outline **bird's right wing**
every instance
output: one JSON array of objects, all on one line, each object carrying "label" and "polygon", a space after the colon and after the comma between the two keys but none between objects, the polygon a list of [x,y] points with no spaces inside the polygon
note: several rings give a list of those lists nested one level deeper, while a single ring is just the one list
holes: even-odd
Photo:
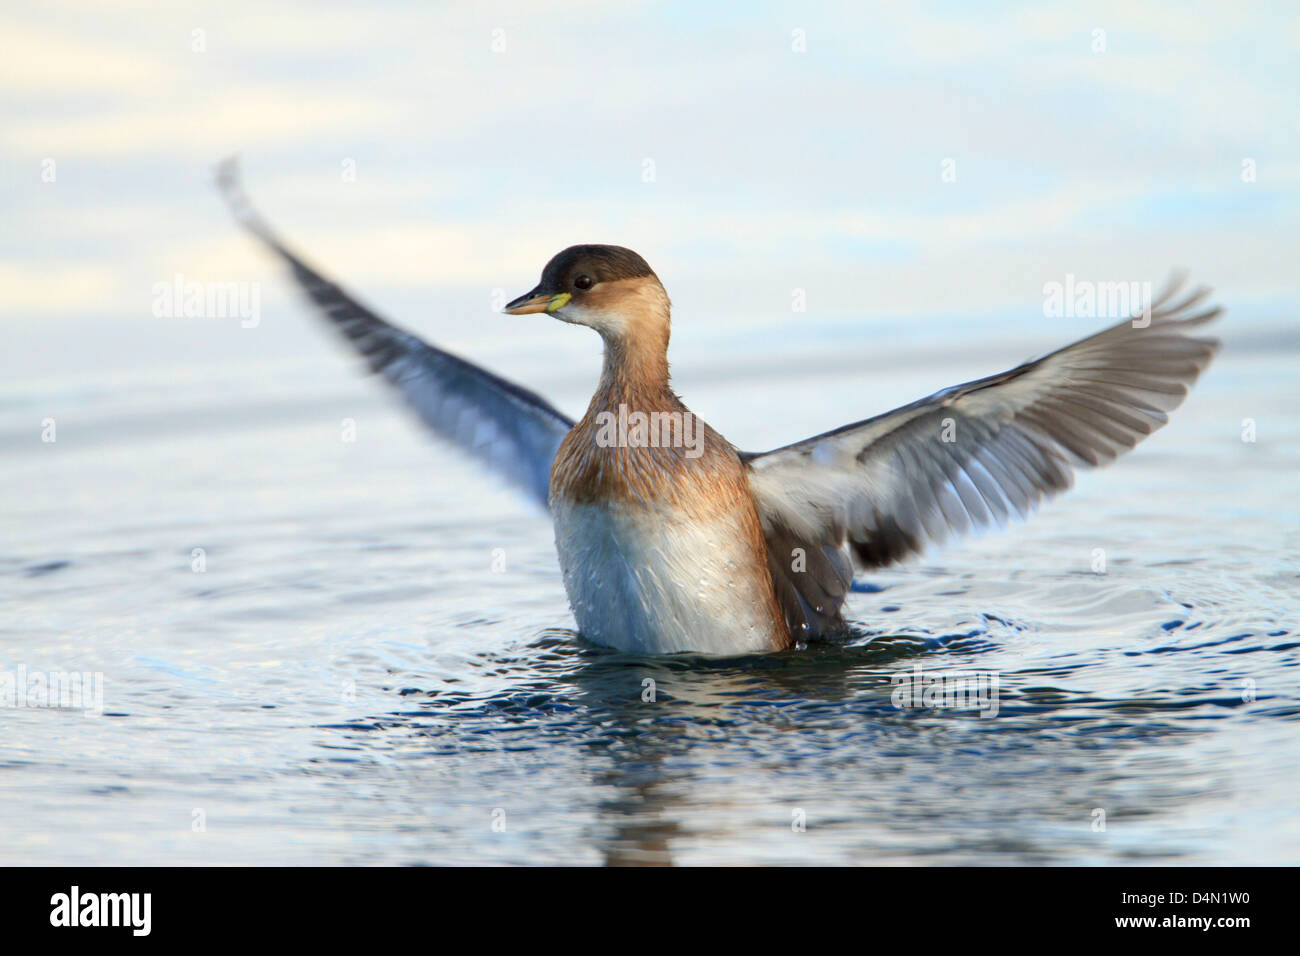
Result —
[{"label": "bird's right wing", "polygon": [[289,265],[295,279],[319,312],[367,361],[371,371],[383,375],[435,434],[489,466],[510,483],[524,490],[545,509],[547,505],[550,468],[561,441],[575,423],[538,395],[434,346],[384,320],[353,299],[346,291],[308,266],[280,240],[252,207],[239,182],[236,163],[229,159],[218,168],[218,183],[237,220]]}]

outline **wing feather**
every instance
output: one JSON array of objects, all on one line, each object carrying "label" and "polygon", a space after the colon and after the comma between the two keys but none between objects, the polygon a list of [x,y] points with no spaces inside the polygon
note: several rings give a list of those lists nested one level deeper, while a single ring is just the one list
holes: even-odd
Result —
[{"label": "wing feather", "polygon": [[764,453],[739,453],[752,469],[750,479],[769,544],[770,565],[793,632],[822,633],[839,624],[839,606],[824,601],[849,590],[826,566],[800,568],[788,555],[825,548],[851,554],[862,569],[889,565],[920,553],[926,546],[972,530],[1027,516],[1042,500],[1071,486],[1075,468],[1106,465],[1163,425],[1215,354],[1219,342],[1192,333],[1221,313],[1219,307],[1201,308],[1211,291],[1202,287],[1180,296],[1181,278],[1176,277],[1144,312],[1046,356],[1003,373],[950,388],[893,411]]},{"label": "wing feather", "polygon": [[288,264],[295,280],[322,317],[364,359],[370,371],[383,376],[434,433],[486,465],[546,508],[550,467],[560,443],[574,423],[537,394],[446,351],[433,346],[381,318],[294,254],[256,213],[240,185],[236,165],[231,159],[220,166],[217,181],[238,222]]}]

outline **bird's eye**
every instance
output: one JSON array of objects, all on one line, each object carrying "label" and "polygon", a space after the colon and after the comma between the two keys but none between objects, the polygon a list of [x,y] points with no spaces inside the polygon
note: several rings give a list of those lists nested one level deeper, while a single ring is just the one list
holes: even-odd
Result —
[{"label": "bird's eye", "polygon": [[585,290],[591,288],[594,283],[592,278],[589,276],[584,274],[578,276],[574,281],[575,287],[581,290]]}]

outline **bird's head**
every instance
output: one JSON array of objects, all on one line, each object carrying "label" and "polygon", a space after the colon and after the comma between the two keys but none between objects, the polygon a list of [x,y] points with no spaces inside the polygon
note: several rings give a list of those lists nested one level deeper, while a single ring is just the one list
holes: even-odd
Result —
[{"label": "bird's head", "polygon": [[670,304],[663,286],[646,261],[630,249],[608,245],[579,245],[569,247],[553,257],[544,268],[538,285],[532,290],[508,303],[504,308],[505,313],[516,315],[544,312],[566,322],[593,327],[608,340],[620,340],[632,334],[646,335],[653,330],[662,333],[666,345]]}]

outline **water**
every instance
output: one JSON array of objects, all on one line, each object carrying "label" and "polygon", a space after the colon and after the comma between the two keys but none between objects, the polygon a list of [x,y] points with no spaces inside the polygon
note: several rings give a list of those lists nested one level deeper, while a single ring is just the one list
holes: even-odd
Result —
[{"label": "water", "polygon": [[[1170,427],[1114,466],[1090,475],[1027,523],[930,554],[907,567],[866,575],[849,608],[858,630],[850,641],[743,659],[631,658],[582,644],[571,629],[547,521],[420,433],[376,384],[347,376],[336,359],[160,370],[112,379],[9,384],[0,399],[0,476],[5,500],[0,568],[0,672],[102,671],[103,715],[35,706],[0,711],[0,862],[161,864],[668,863],[1300,863],[1300,640],[1297,636],[1297,337],[1243,325]],[[688,402],[740,445],[766,448],[1022,359],[1024,344],[965,339],[972,347],[936,366],[952,338],[875,352],[815,337],[797,362],[778,340],[702,356],[687,332],[676,379]],[[999,676],[998,714],[893,707],[891,678],[919,663],[928,671],[975,669]],[[532,378],[574,412],[592,381],[588,366]],[[56,419],[57,442],[39,441],[43,417]],[[356,442],[341,441],[342,419],[356,422]],[[1257,441],[1241,440],[1245,418],[1255,420]]]}]

